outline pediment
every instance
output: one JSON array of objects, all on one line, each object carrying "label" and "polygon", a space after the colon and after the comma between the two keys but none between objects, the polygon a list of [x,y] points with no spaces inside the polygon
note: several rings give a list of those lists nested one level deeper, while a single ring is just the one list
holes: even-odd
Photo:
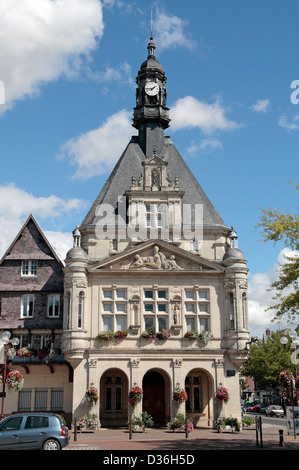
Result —
[{"label": "pediment", "polygon": [[222,272],[226,269],[222,265],[205,259],[197,255],[188,252],[172,244],[159,240],[155,240],[148,242],[140,243],[135,247],[95,264],[91,269],[92,271],[107,270],[141,272],[157,271],[174,272],[191,271]]},{"label": "pediment", "polygon": [[163,159],[159,157],[155,154],[151,157],[146,159],[142,164],[144,166],[149,165],[153,166],[160,165],[167,166],[168,164],[169,163],[163,160]]}]

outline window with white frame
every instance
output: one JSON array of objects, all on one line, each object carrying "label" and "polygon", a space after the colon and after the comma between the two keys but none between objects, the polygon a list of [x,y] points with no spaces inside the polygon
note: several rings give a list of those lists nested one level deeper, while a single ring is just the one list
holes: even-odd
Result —
[{"label": "window with white frame", "polygon": [[167,289],[144,289],[143,294],[143,311],[144,329],[152,328],[157,332],[163,329],[168,329],[168,293]]},{"label": "window with white frame", "polygon": [[146,227],[158,228],[160,227],[162,228],[167,226],[167,205],[165,204],[155,204],[147,203],[148,204],[145,204],[146,213],[145,211],[146,221]]},{"label": "window with white frame", "polygon": [[102,291],[101,314],[102,322],[102,331],[122,331],[126,330],[127,326],[127,311],[128,307],[127,298],[127,290],[124,288],[111,289],[109,288],[103,288]]},{"label": "window with white frame", "polygon": [[210,331],[210,308],[209,289],[185,289],[184,307],[185,309],[185,319],[186,331],[196,331],[200,332],[205,331]]},{"label": "window with white frame", "polygon": [[21,305],[21,317],[24,318],[31,318],[33,317],[34,309],[34,295],[32,294],[26,294],[22,296]]},{"label": "window with white frame", "polygon": [[84,297],[84,292],[81,291],[79,294],[78,301],[78,328],[82,328],[83,326],[84,305],[85,295]]},{"label": "window with white frame", "polygon": [[48,295],[48,304],[47,313],[48,317],[55,317],[55,318],[59,317],[60,313],[60,294],[52,294]]},{"label": "window with white frame", "polygon": [[40,350],[44,348],[50,348],[51,346],[52,341],[52,337],[51,333],[47,333],[49,334],[32,334],[31,339],[32,343],[31,345],[33,349]]},{"label": "window with white frame", "polygon": [[35,260],[23,260],[22,263],[21,272],[22,276],[37,276],[37,261]]}]

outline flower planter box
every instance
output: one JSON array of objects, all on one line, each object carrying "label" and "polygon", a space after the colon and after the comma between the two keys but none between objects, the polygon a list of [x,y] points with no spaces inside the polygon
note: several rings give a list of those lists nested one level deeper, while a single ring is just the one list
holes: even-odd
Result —
[{"label": "flower planter box", "polygon": [[226,432],[230,432],[232,433],[236,432],[236,428],[234,426],[226,425],[218,425],[217,428],[218,433]]},{"label": "flower planter box", "polygon": [[94,433],[95,431],[95,429],[86,428],[78,427],[77,430],[78,433]]}]

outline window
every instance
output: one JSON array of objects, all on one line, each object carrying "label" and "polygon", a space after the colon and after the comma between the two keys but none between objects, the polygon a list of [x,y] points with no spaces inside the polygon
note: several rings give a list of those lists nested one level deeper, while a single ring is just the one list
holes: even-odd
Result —
[{"label": "window", "polygon": [[22,267],[21,272],[22,276],[36,276],[37,274],[37,261],[35,260],[25,260],[27,261],[22,261]]},{"label": "window", "polygon": [[42,416],[35,415],[27,417],[25,425],[25,429],[29,429],[44,428],[49,427],[49,418],[46,416]]},{"label": "window", "polygon": [[20,430],[23,417],[12,417],[4,422],[1,426],[0,424],[0,432],[7,432]]},{"label": "window", "polygon": [[229,326],[228,324],[229,329],[234,329],[235,327],[235,321],[234,302],[234,297],[233,293],[230,293],[228,299],[228,303],[229,321]]},{"label": "window", "polygon": [[51,392],[51,411],[58,411],[63,410],[63,398],[64,394],[63,393],[63,389],[52,389]]},{"label": "window", "polygon": [[168,329],[168,303],[167,299],[168,295],[168,291],[165,289],[144,289],[143,308],[144,329],[152,328],[156,331],[160,331],[163,329]]},{"label": "window", "polygon": [[31,411],[31,402],[32,390],[28,389],[22,389],[18,394],[18,411],[20,412],[24,412]]},{"label": "window", "polygon": [[147,204],[145,205],[146,211],[146,226],[155,228],[160,227],[166,228],[168,225],[167,209],[167,205],[165,204]]},{"label": "window", "polygon": [[185,384],[185,389],[188,395],[188,398],[186,402],[186,412],[189,413],[196,412],[200,412],[202,411],[201,400],[201,388],[200,377],[198,374],[194,373],[195,374],[190,374],[186,377]]},{"label": "window", "polygon": [[70,326],[70,322],[71,304],[71,296],[70,292],[67,292],[66,297],[66,327],[68,330]]},{"label": "window", "polygon": [[44,348],[50,348],[52,341],[52,335],[50,334],[33,334],[32,337],[32,348],[35,349],[40,350]]},{"label": "window", "polygon": [[103,289],[102,292],[101,315],[102,319],[102,330],[107,331],[113,331],[115,332],[119,330],[124,331],[127,327],[127,290],[122,288],[118,289]]},{"label": "window", "polygon": [[83,324],[84,306],[84,293],[82,292],[79,293],[78,302],[78,328],[82,328]]},{"label": "window", "polygon": [[59,317],[60,313],[60,294],[50,294],[48,297],[48,314],[47,312],[48,317],[55,317],[55,318]]},{"label": "window", "polygon": [[33,317],[34,307],[34,295],[32,294],[27,294],[22,296],[21,311],[21,317],[25,318],[26,317]]},{"label": "window", "polygon": [[209,290],[205,289],[185,289],[185,319],[186,331],[196,331],[200,332],[204,331],[210,331],[210,309],[209,294]]},{"label": "window", "polygon": [[46,411],[47,409],[47,402],[48,390],[46,389],[36,389],[35,392],[34,411]]},{"label": "window", "polygon": [[243,293],[242,296],[242,314],[243,326],[244,330],[246,328],[247,320],[247,297],[246,293]]},{"label": "window", "polygon": [[122,376],[107,376],[105,380],[105,413],[111,413],[115,412],[118,413],[122,412],[122,398],[123,394],[122,387]]},{"label": "window", "polygon": [[[18,394],[18,412],[43,411],[47,411],[50,405],[50,411],[55,412],[59,412],[63,411],[63,398],[64,396],[63,389],[48,389],[22,389]],[[48,397],[50,397],[50,403],[48,403]]]}]

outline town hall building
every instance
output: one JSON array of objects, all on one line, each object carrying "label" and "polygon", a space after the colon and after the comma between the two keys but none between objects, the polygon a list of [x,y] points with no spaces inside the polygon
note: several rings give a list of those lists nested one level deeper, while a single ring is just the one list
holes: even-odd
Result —
[{"label": "town hall building", "polygon": [[[188,167],[169,136],[165,134],[170,125],[165,72],[156,58],[155,45],[151,37],[148,47],[148,57],[141,65],[137,76],[136,102],[133,115],[133,127],[139,132],[130,141],[83,221],[73,232],[74,243],[61,267],[47,244],[47,257],[57,264],[59,284],[46,294],[64,310],[49,318],[46,314],[49,342],[53,342],[55,327],[61,338],[61,352],[63,356],[59,367],[35,369],[35,387],[39,390],[52,379],[60,390],[64,390],[64,397],[60,396],[60,405],[72,421],[90,412],[97,414],[102,427],[125,426],[130,415],[138,415],[145,411],[152,415],[155,425],[164,426],[179,412],[188,414],[196,426],[213,427],[219,416],[232,416],[240,419],[239,369],[247,357],[249,336],[247,305],[247,270],[245,256],[240,249],[234,228],[227,226]],[[14,335],[34,326],[32,321],[10,323],[7,314],[5,326]],[[133,407],[128,399],[129,390],[137,386],[143,390],[142,399]],[[188,400],[179,404],[173,401],[173,393],[177,388],[187,390]],[[98,391],[99,400],[92,405],[85,400],[86,390],[92,386]],[[227,404],[216,401],[216,389],[222,386],[229,391]],[[7,413],[17,411],[18,404],[7,399]],[[26,261],[31,270],[35,261],[27,250]],[[2,272],[1,290],[5,291],[6,275]],[[24,388],[33,375],[25,374]],[[41,315],[38,327],[43,328]],[[54,283],[55,272],[50,279]]]},{"label": "town hall building", "polygon": [[[246,343],[249,337],[247,310],[247,270],[244,256],[237,246],[237,237],[233,228],[227,227],[184,161],[171,139],[164,134],[170,123],[167,97],[165,72],[155,56],[155,45],[151,37],[148,47],[148,56],[138,71],[133,124],[139,135],[132,137],[108,179],[82,223],[74,232],[74,246],[67,254],[64,271],[64,355],[74,369],[73,414],[79,416],[86,412],[86,404],[82,399],[87,388],[92,385],[99,390],[99,402],[94,408],[98,415],[102,426],[125,425],[129,414],[151,413],[156,425],[164,425],[179,412],[187,412],[199,426],[213,426],[220,413],[240,417],[239,368],[247,357]],[[143,398],[134,410],[128,402],[128,390],[138,385],[143,391]],[[230,400],[222,408],[215,399],[216,387],[223,385],[229,390]],[[186,403],[178,405],[171,400],[176,387],[186,389],[189,398]]]}]

